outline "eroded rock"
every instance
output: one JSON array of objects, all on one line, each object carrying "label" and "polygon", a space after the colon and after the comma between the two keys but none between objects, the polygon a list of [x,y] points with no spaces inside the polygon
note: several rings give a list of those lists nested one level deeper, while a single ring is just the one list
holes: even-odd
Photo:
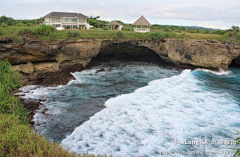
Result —
[{"label": "eroded rock", "polygon": [[42,71],[46,71],[51,72],[58,71],[59,69],[59,63],[57,62],[45,62],[43,63],[37,63],[33,65],[36,72]]},{"label": "eroded rock", "polygon": [[[28,74],[40,71],[50,72],[59,70],[73,66],[86,67],[94,57],[98,56],[99,52],[114,56],[117,53],[127,53],[135,57],[141,57],[142,54],[137,52],[143,51],[147,53],[151,50],[157,54],[166,62],[178,65],[189,65],[197,67],[216,69],[221,68],[226,70],[233,60],[240,56],[240,43],[224,42],[204,40],[171,39],[157,41],[155,40],[134,40],[122,41],[98,39],[89,39],[67,40],[52,42],[43,42],[45,41],[27,39],[19,45],[14,44],[12,40],[6,38],[6,41],[0,41],[0,59],[6,58],[13,64],[17,64],[19,65],[14,67],[19,71]],[[32,66],[29,62],[33,63]]]},{"label": "eroded rock", "polygon": [[34,67],[32,63],[31,62],[27,62],[27,64],[22,64],[14,66],[13,67],[16,71],[21,72],[25,74],[32,74],[34,71]]}]

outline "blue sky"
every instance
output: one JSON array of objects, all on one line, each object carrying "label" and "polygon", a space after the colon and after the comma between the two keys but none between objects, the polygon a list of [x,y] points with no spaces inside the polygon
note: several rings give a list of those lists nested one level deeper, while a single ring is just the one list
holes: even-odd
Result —
[{"label": "blue sky", "polygon": [[84,14],[87,16],[100,16],[100,19],[109,21],[114,20],[120,20],[126,23],[133,23],[143,14],[151,24],[173,25],[190,26],[198,26],[227,29],[234,25],[240,26],[240,0],[123,0],[119,1],[109,0],[38,0],[5,0],[1,2],[0,9],[0,15],[4,15],[12,17],[16,19],[29,19],[42,17],[52,11],[71,12],[75,12]]}]

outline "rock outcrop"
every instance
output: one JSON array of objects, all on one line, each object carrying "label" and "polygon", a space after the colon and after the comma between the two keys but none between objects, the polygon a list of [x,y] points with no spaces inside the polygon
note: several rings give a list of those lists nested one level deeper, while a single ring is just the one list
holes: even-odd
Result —
[{"label": "rock outcrop", "polygon": [[164,42],[160,42],[142,41],[137,44],[148,47],[157,53],[164,61],[178,65],[182,64],[187,65],[189,65],[197,67],[213,69],[228,69],[228,67],[234,59],[240,56],[240,44],[238,43],[233,43],[213,41],[199,40],[181,40],[169,39],[171,40],[167,40]]},{"label": "rock outcrop", "polygon": [[177,65],[186,65],[205,68],[216,69],[221,68],[226,70],[233,60],[236,64],[240,65],[240,44],[237,43],[202,40],[171,39],[159,41],[149,40],[134,40],[124,41],[92,39],[65,40],[53,42],[46,42],[39,40],[27,39],[23,42],[19,44],[15,44],[12,39],[0,39],[0,59],[7,58],[15,67],[15,69],[25,74],[30,74],[36,72],[52,72],[65,69],[73,66],[76,67],[83,68],[87,66],[93,58],[101,54],[104,55],[113,55],[116,53],[122,54],[126,53],[136,57],[145,53],[154,52],[165,62]]}]

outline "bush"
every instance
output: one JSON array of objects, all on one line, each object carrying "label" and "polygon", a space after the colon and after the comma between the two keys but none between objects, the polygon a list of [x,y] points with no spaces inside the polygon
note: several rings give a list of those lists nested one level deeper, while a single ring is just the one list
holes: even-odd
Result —
[{"label": "bush", "polygon": [[225,31],[223,30],[216,30],[211,33],[213,34],[224,35]]},{"label": "bush", "polygon": [[166,38],[176,38],[177,36],[178,35],[174,32],[165,32],[164,34]]},{"label": "bush", "polygon": [[19,26],[20,27],[25,26],[27,25],[21,22],[19,22],[15,24],[15,26]]},{"label": "bush", "polygon": [[8,25],[6,23],[2,23],[1,26],[2,27],[7,27]]},{"label": "bush", "polygon": [[20,36],[15,36],[14,38],[14,42],[18,44],[19,43],[23,42],[24,41],[23,38],[19,37]]},{"label": "bush", "polygon": [[165,38],[165,35],[163,33],[159,32],[154,32],[150,34],[152,35],[151,36],[152,40],[160,40]]},{"label": "bush", "polygon": [[110,29],[106,26],[101,29],[105,30],[109,30]]},{"label": "bush", "polygon": [[28,123],[27,113],[25,109],[21,103],[20,105],[20,101],[19,98],[14,96],[15,91],[21,86],[19,79],[19,76],[17,72],[15,72],[11,65],[8,61],[1,61],[0,64],[0,74],[1,72],[0,79],[0,113],[9,114],[13,114],[19,116],[19,117],[23,123]]},{"label": "bush", "polygon": [[[234,157],[240,156],[240,147],[239,149],[240,143],[240,136],[234,140],[236,140],[236,147],[238,148],[235,148],[236,152],[234,155]],[[236,130],[239,135],[240,135],[240,130]]]},{"label": "bush", "polygon": [[55,27],[48,25],[42,24],[42,25],[36,28],[35,30],[35,34],[39,35],[43,35],[48,36],[54,33],[55,31]]},{"label": "bush", "polygon": [[6,61],[0,61],[0,84],[4,85],[8,88],[10,92],[13,92],[20,87],[21,87],[21,84],[19,80],[19,74],[16,72],[15,71],[11,65],[10,62]]},{"label": "bush", "polygon": [[127,27],[123,26],[125,27],[122,27],[122,30],[131,31],[133,31],[133,28]]},{"label": "bush", "polygon": [[0,36],[4,34],[3,33],[0,29]]},{"label": "bush", "polygon": [[67,36],[70,37],[79,37],[80,36],[80,32],[74,31],[68,31]]},{"label": "bush", "polygon": [[27,116],[27,112],[23,105],[20,102],[19,98],[12,95],[10,91],[9,90],[10,88],[2,84],[0,84],[0,113],[7,114],[12,114],[18,116],[18,117],[21,121],[24,124],[28,124],[29,120]]},{"label": "bush", "polygon": [[18,33],[18,35],[23,35],[32,36],[34,33],[31,29],[27,28],[22,28],[24,29],[20,29]]},{"label": "bush", "polygon": [[238,33],[237,38],[237,40],[240,40],[240,33]]},{"label": "bush", "polygon": [[206,29],[199,32],[205,34],[210,34],[210,30]]},{"label": "bush", "polygon": [[113,37],[115,39],[123,39],[124,38],[124,34],[120,31],[119,31],[115,33]]},{"label": "bush", "polygon": [[55,33],[53,33],[47,36],[42,36],[41,39],[47,41],[53,41],[57,39],[57,34]]}]

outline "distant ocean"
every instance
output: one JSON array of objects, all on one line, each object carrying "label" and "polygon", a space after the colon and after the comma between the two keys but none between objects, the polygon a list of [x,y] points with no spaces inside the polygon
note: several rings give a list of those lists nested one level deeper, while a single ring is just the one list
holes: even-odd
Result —
[{"label": "distant ocean", "polygon": [[234,144],[234,140],[238,135],[235,130],[240,128],[240,69],[235,68],[231,68],[227,71],[214,72],[209,70],[185,70],[181,71],[153,64],[142,62],[115,62],[113,63],[103,63],[98,66],[71,74],[77,79],[71,81],[66,85],[54,87],[26,86],[22,88],[22,93],[26,94],[24,98],[45,99],[47,100],[42,102],[43,106],[37,112],[34,117],[35,129],[51,140],[58,141],[66,148],[76,153],[82,153],[106,155],[121,156],[157,156],[161,155],[184,156],[194,155],[211,156],[232,156]]}]

